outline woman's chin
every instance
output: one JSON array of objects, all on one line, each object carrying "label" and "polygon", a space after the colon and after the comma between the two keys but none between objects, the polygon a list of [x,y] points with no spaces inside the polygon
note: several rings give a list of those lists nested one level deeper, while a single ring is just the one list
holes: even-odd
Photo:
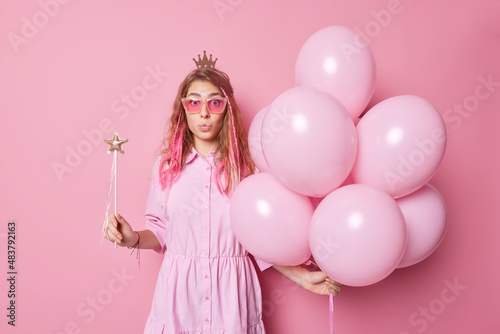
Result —
[{"label": "woman's chin", "polygon": [[197,141],[202,142],[211,143],[216,141],[217,139],[217,135],[212,131],[209,131],[205,132],[198,132],[194,133],[195,138],[196,136]]}]

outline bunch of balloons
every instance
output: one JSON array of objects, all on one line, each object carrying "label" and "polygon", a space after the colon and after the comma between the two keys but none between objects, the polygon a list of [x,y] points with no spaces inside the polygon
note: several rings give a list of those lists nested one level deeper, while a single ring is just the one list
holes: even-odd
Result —
[{"label": "bunch of balloons", "polygon": [[249,132],[249,141],[252,155],[260,173],[248,177],[242,181],[233,194],[230,206],[231,224],[236,237],[248,251],[261,260],[280,265],[300,265],[312,256],[323,271],[342,284],[353,286],[366,286],[384,279],[395,269],[412,265],[428,257],[441,242],[446,226],[446,210],[444,201],[438,191],[427,183],[435,173],[444,155],[446,144],[446,132],[444,123],[438,111],[425,98],[409,95],[392,97],[377,104],[358,119],[372,97],[376,74],[374,58],[370,49],[360,36],[350,29],[339,26],[331,26],[318,31],[309,38],[300,50],[295,68],[296,86],[284,92],[254,117]]}]

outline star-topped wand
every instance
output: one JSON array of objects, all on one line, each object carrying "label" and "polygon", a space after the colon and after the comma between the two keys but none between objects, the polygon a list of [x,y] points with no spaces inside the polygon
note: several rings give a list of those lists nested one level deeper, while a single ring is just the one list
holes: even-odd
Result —
[{"label": "star-topped wand", "polygon": [[[111,194],[111,189],[114,188],[114,213],[116,216],[117,210],[117,152],[124,154],[124,151],[122,147],[123,144],[128,142],[128,139],[120,139],[118,133],[115,131],[113,138],[103,140],[110,145],[107,153],[109,154],[113,153],[113,163],[111,168],[110,177],[108,188],[105,218],[103,226],[101,243],[107,231],[108,224],[109,220],[109,210],[111,202],[110,200]],[[115,240],[115,249],[117,244]]]}]

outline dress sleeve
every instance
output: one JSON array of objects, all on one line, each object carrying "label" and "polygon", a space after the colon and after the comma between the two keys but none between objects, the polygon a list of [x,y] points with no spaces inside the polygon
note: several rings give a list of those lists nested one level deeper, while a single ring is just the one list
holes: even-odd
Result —
[{"label": "dress sleeve", "polygon": [[159,170],[160,158],[158,158],[153,167],[151,184],[146,206],[145,219],[146,217],[145,229],[152,231],[157,238],[161,246],[160,248],[154,250],[158,253],[164,253],[166,249],[166,244],[165,240],[166,236],[166,219],[164,206],[166,205],[165,200],[166,200],[165,191],[162,191],[159,179]]},{"label": "dress sleeve", "polygon": [[263,271],[273,266],[273,264],[266,262],[255,257],[254,258],[260,270]]}]

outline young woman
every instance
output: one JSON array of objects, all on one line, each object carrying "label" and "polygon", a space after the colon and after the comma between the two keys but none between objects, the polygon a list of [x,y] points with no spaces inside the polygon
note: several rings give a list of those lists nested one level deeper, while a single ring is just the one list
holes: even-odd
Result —
[{"label": "young woman", "polygon": [[[119,215],[110,215],[106,238],[122,246],[152,249],[160,253],[165,253],[158,279],[151,311],[144,333],[166,334],[183,333],[265,333],[262,317],[261,291],[255,269],[246,251],[236,239],[231,230],[229,219],[229,201],[233,190],[243,178],[255,172],[239,110],[235,100],[229,77],[223,72],[209,66],[199,68],[190,73],[181,84],[175,101],[168,132],[163,143],[163,149],[153,168],[153,176],[146,212],[146,230],[134,231],[129,223]],[[327,295],[331,293],[336,296],[341,286],[321,271],[311,272],[300,266],[290,267],[273,265],[276,269],[304,288],[314,293]],[[260,269],[264,270],[272,266],[257,259]]]}]

